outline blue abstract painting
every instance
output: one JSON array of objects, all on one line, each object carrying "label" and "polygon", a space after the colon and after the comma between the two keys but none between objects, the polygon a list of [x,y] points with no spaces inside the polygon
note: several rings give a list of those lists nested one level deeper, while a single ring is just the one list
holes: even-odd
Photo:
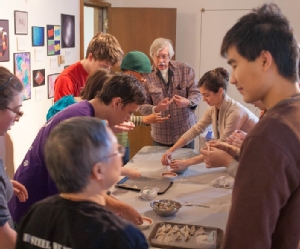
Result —
[{"label": "blue abstract painting", "polygon": [[32,26],[32,46],[44,46],[44,41],[45,37],[44,32],[45,32],[45,28],[43,27]]}]

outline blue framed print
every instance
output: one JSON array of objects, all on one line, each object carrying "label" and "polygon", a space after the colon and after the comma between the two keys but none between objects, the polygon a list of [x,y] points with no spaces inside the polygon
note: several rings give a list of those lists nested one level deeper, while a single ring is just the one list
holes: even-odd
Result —
[{"label": "blue framed print", "polygon": [[44,46],[45,34],[44,35],[45,29],[44,27],[32,26],[32,46]]}]

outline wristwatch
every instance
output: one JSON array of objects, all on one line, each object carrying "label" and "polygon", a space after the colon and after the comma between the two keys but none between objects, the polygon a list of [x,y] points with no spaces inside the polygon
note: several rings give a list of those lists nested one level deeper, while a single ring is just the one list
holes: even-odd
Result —
[{"label": "wristwatch", "polygon": [[190,99],[190,102],[188,106],[189,107],[195,107],[196,106]]}]

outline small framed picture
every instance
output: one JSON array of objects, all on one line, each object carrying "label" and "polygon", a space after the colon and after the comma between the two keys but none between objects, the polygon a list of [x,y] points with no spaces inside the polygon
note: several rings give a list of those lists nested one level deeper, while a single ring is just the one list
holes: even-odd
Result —
[{"label": "small framed picture", "polygon": [[59,73],[55,73],[57,74],[52,74],[48,75],[48,99],[53,98],[54,96],[54,84],[56,79],[59,75]]},{"label": "small framed picture", "polygon": [[0,20],[0,62],[10,61],[9,60],[9,20]]},{"label": "small framed picture", "polygon": [[30,68],[31,64],[30,61],[30,52],[22,52],[20,53],[15,53],[13,54],[14,60],[14,73],[17,78],[22,82],[24,86],[23,95],[23,100],[26,100],[31,99],[31,72]]},{"label": "small framed picture", "polygon": [[64,48],[75,47],[75,16],[71,15],[61,14],[61,47]]},{"label": "small framed picture", "polygon": [[44,46],[44,42],[45,38],[44,33],[45,33],[45,29],[44,27],[32,26],[32,46]]},{"label": "small framed picture", "polygon": [[28,33],[28,12],[20,11],[14,11],[15,30],[15,34],[18,35],[27,35]]},{"label": "small framed picture", "polygon": [[37,87],[45,85],[45,69],[40,69],[38,70],[33,70],[33,75],[32,73],[33,79],[33,87]]},{"label": "small framed picture", "polygon": [[60,55],[60,46],[61,34],[60,25],[47,25],[46,29],[47,35],[47,55],[49,56],[56,55]]}]

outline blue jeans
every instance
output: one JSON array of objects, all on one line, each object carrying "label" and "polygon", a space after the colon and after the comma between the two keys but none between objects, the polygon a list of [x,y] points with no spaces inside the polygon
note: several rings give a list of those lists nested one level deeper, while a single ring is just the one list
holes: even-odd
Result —
[{"label": "blue jeans", "polygon": [[123,166],[128,163],[128,162],[130,158],[130,147],[125,147],[125,151],[124,155],[122,159],[123,159]]}]

